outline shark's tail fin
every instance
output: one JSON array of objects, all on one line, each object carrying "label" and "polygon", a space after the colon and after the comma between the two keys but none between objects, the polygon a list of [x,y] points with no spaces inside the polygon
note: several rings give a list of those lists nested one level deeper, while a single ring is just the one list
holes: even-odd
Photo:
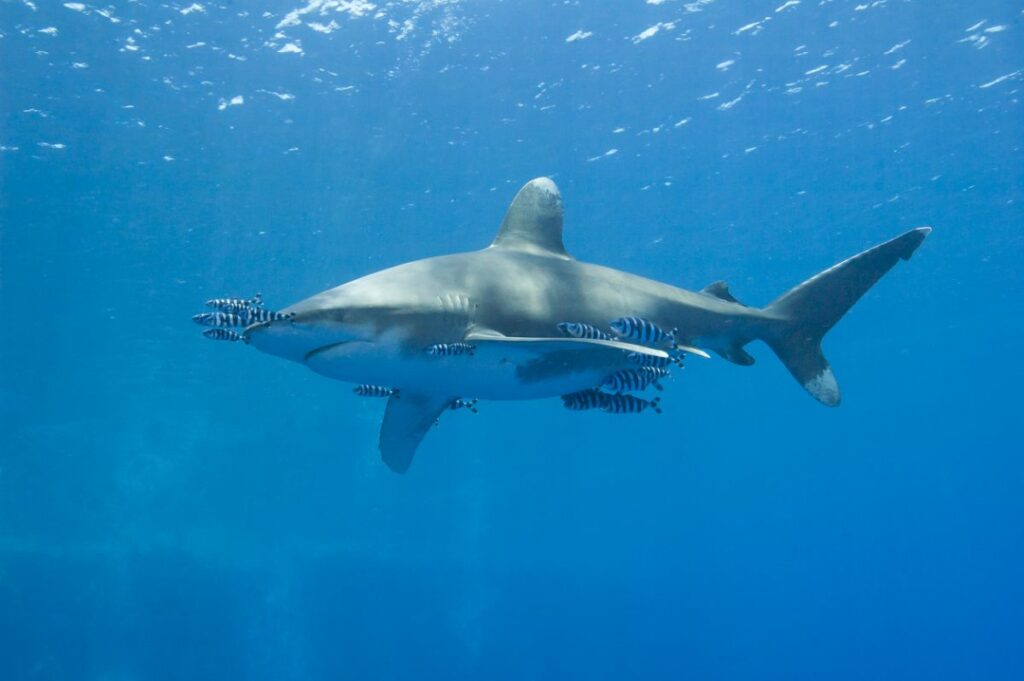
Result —
[{"label": "shark's tail fin", "polygon": [[811,395],[828,406],[837,406],[840,401],[840,391],[830,366],[822,353],[820,344],[824,336],[845,313],[885,274],[901,259],[907,261],[931,230],[922,226],[852,257],[818,274],[788,291],[764,309],[766,313],[780,322],[764,338],[793,376]]}]

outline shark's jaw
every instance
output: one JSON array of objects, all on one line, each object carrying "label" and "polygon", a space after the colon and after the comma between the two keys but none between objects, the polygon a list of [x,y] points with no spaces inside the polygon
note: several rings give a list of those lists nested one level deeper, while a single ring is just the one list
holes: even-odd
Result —
[{"label": "shark's jaw", "polygon": [[366,340],[369,336],[368,330],[363,326],[344,322],[344,315],[321,312],[297,314],[293,318],[254,325],[246,329],[244,336],[249,344],[263,352],[297,362],[304,363],[308,357],[322,349],[345,343]]}]

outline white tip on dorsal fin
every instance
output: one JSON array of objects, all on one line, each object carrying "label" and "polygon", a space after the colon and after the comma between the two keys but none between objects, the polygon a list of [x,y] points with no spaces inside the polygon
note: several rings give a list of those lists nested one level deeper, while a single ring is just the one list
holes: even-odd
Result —
[{"label": "white tip on dorsal fin", "polygon": [[565,250],[562,239],[563,223],[563,207],[559,190],[551,179],[543,177],[529,181],[517,194],[508,210],[491,248],[514,250],[566,258],[570,257]]}]

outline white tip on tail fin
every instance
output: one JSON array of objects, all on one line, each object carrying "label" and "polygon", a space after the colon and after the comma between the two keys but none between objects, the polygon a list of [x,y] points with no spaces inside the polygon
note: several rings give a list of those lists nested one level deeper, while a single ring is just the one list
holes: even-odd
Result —
[{"label": "white tip on tail fin", "polygon": [[931,231],[930,227],[920,227],[850,258],[818,274],[790,290],[764,309],[772,319],[778,322],[776,326],[766,329],[763,338],[772,348],[790,372],[812,396],[827,406],[837,406],[840,401],[840,391],[834,375],[822,352],[820,344],[824,336],[841,317],[883,276],[900,260],[908,260]]},{"label": "white tip on tail fin", "polygon": [[841,400],[841,396],[837,381],[830,367],[826,366],[815,376],[804,383],[805,389],[814,397],[819,401],[828,406],[838,406]]}]

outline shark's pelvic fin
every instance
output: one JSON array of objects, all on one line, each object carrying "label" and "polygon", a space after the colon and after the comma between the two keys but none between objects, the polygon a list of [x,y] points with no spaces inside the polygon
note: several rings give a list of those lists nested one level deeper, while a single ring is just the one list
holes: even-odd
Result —
[{"label": "shark's pelvic fin", "polygon": [[763,337],[790,372],[812,396],[828,406],[837,406],[841,399],[838,385],[830,366],[821,350],[821,340],[832,327],[866,292],[900,260],[908,260],[932,230],[928,227],[920,227],[841,262],[798,285],[770,304],[764,311],[781,322]]},{"label": "shark's pelvic fin", "polygon": [[569,259],[563,243],[563,207],[560,192],[552,179],[543,177],[532,180],[520,189],[510,205],[496,237],[492,243],[491,248],[520,251]]},{"label": "shark's pelvic fin", "polygon": [[718,298],[722,300],[739,304],[743,304],[736,298],[732,294],[729,289],[728,284],[724,281],[717,281],[710,284],[701,290],[701,293]]},{"label": "shark's pelvic fin", "polygon": [[452,397],[443,397],[402,392],[401,396],[391,396],[388,401],[380,431],[379,448],[384,463],[395,472],[404,473],[408,470],[418,445],[440,415],[452,401]]}]

